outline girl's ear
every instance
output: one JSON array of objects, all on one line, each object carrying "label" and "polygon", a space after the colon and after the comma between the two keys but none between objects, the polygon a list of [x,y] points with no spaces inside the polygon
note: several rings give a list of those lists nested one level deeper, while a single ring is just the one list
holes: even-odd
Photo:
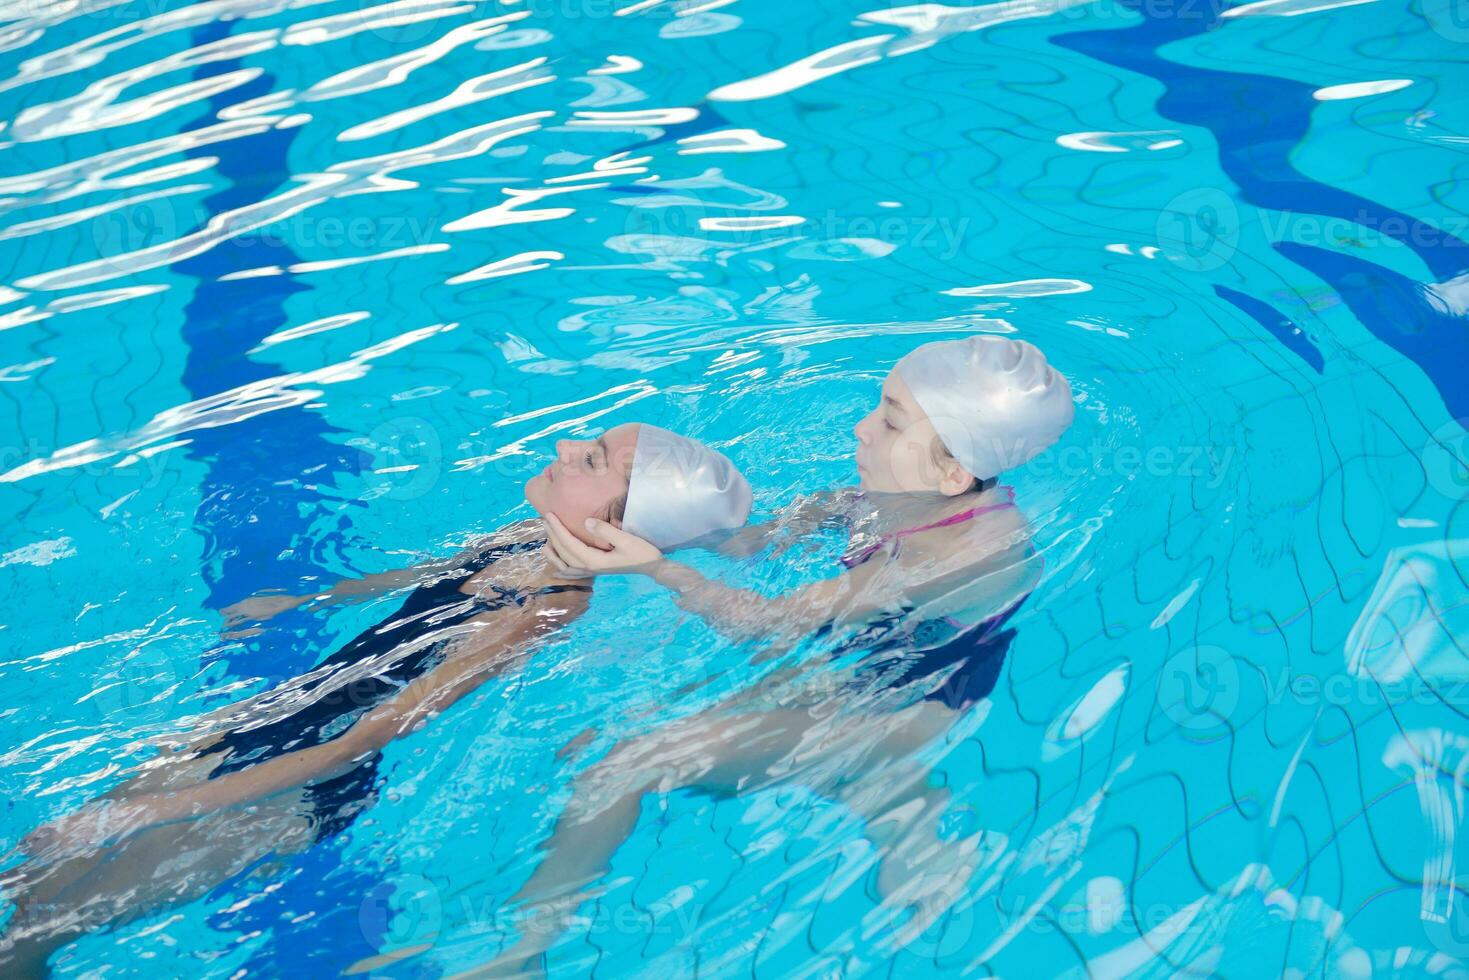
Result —
[{"label": "girl's ear", "polygon": [[946,496],[955,496],[968,490],[974,483],[974,477],[955,460],[951,457],[946,463],[940,480],[939,489]]}]

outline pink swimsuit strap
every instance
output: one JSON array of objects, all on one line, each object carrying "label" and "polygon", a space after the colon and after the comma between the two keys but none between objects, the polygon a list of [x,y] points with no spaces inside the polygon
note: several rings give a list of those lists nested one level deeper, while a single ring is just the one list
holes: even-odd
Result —
[{"label": "pink swimsuit strap", "polygon": [[892,540],[900,538],[922,531],[958,524],[985,513],[1014,506],[1014,487],[1006,485],[994,489],[1005,492],[1007,499],[1000,503],[971,508],[939,521],[893,532],[880,536],[879,540],[855,556],[844,556],[840,561],[849,568],[861,563]]}]

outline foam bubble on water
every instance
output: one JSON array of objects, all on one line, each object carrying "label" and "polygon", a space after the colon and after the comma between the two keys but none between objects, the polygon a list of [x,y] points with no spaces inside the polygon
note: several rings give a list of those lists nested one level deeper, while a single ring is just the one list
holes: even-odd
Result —
[{"label": "foam bubble on water", "polygon": [[1319,101],[1331,101],[1355,99],[1397,91],[1412,85],[1412,79],[1384,79],[1342,84],[1320,88],[1313,92],[1313,98]]},{"label": "foam bubble on water", "polygon": [[607,75],[628,73],[638,71],[643,67],[643,63],[633,56],[613,54],[607,56],[604,64],[587,72],[590,75]]},{"label": "foam bubble on water", "polygon": [[743,128],[722,130],[683,138],[678,141],[680,155],[715,153],[742,153],[759,152],[785,148],[786,144],[779,140],[763,136],[754,129]]},{"label": "foam bubble on water", "polygon": [[1092,0],[1008,0],[980,6],[953,7],[931,2],[858,14],[858,21],[903,29],[908,32],[906,36],[893,33],[880,34],[834,45],[769,72],[718,87],[706,96],[711,101],[749,101],[785,94],[831,76],[890,57],[895,57],[923,50],[952,35],[980,30],[998,23],[1046,17],[1069,8],[1086,4]]},{"label": "foam bubble on water", "polygon": [[1042,759],[1048,761],[1059,757],[1086,740],[1100,727],[1125,692],[1130,667],[1123,665],[1112,670],[1095,683],[1086,693],[1058,716],[1049,727],[1041,747]]},{"label": "foam bubble on water", "polygon": [[1126,153],[1134,150],[1157,151],[1182,145],[1182,141],[1169,131],[1158,130],[1122,132],[1082,132],[1066,134],[1056,137],[1055,142],[1064,148],[1082,151],[1114,153]]},{"label": "foam bubble on water", "polygon": [[1377,0],[1258,0],[1258,2],[1250,3],[1223,11],[1220,18],[1231,18],[1263,15],[1289,17],[1375,2]]},{"label": "foam bubble on water", "polygon": [[446,284],[453,285],[480,281],[539,270],[547,268],[554,262],[565,258],[564,253],[552,250],[524,252],[484,265],[446,280]]},{"label": "foam bubble on water", "polygon": [[1093,287],[1088,283],[1076,279],[1064,278],[1041,278],[966,287],[960,287],[943,290],[944,295],[963,297],[988,297],[1023,298],[1080,293],[1091,291]]},{"label": "foam bubble on water", "polygon": [[0,556],[0,567],[15,565],[28,565],[42,567],[77,554],[70,537],[64,536],[59,538],[43,540],[17,548]]}]

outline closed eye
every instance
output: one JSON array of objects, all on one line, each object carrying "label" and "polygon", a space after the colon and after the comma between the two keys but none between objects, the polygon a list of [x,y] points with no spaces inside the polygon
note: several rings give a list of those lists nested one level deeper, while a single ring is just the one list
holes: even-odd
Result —
[{"label": "closed eye", "polygon": [[884,421],[886,428],[892,431],[898,431],[898,428],[885,418]]},{"label": "closed eye", "polygon": [[585,456],[585,460],[588,471],[593,468],[592,460],[592,456],[591,452],[587,452]]}]

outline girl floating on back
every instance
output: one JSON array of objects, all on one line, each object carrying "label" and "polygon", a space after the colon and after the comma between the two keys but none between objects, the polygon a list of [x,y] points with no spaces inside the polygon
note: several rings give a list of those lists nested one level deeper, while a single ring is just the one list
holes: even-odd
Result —
[{"label": "girl floating on back", "polygon": [[[291,854],[339,832],[372,800],[381,748],[409,733],[489,679],[531,657],[542,641],[581,615],[589,603],[590,584],[565,578],[548,562],[540,520],[512,524],[447,562],[340,584],[324,598],[377,591],[421,581],[396,612],[331,655],[305,678],[270,697],[290,710],[262,718],[238,705],[211,716],[226,732],[207,734],[144,765],[144,772],[73,815],[63,816],[29,834],[19,847],[31,860],[6,876],[18,909],[0,943],[0,976],[41,975],[50,952],[91,928],[200,896],[267,853]],[[752,501],[747,481],[723,454],[653,425],[624,424],[593,440],[560,440],[556,459],[525,485],[525,498],[538,513],[576,526],[593,515],[614,527],[629,527],[667,549],[744,523]],[[230,609],[231,618],[262,619],[313,598],[269,596]]]}]

